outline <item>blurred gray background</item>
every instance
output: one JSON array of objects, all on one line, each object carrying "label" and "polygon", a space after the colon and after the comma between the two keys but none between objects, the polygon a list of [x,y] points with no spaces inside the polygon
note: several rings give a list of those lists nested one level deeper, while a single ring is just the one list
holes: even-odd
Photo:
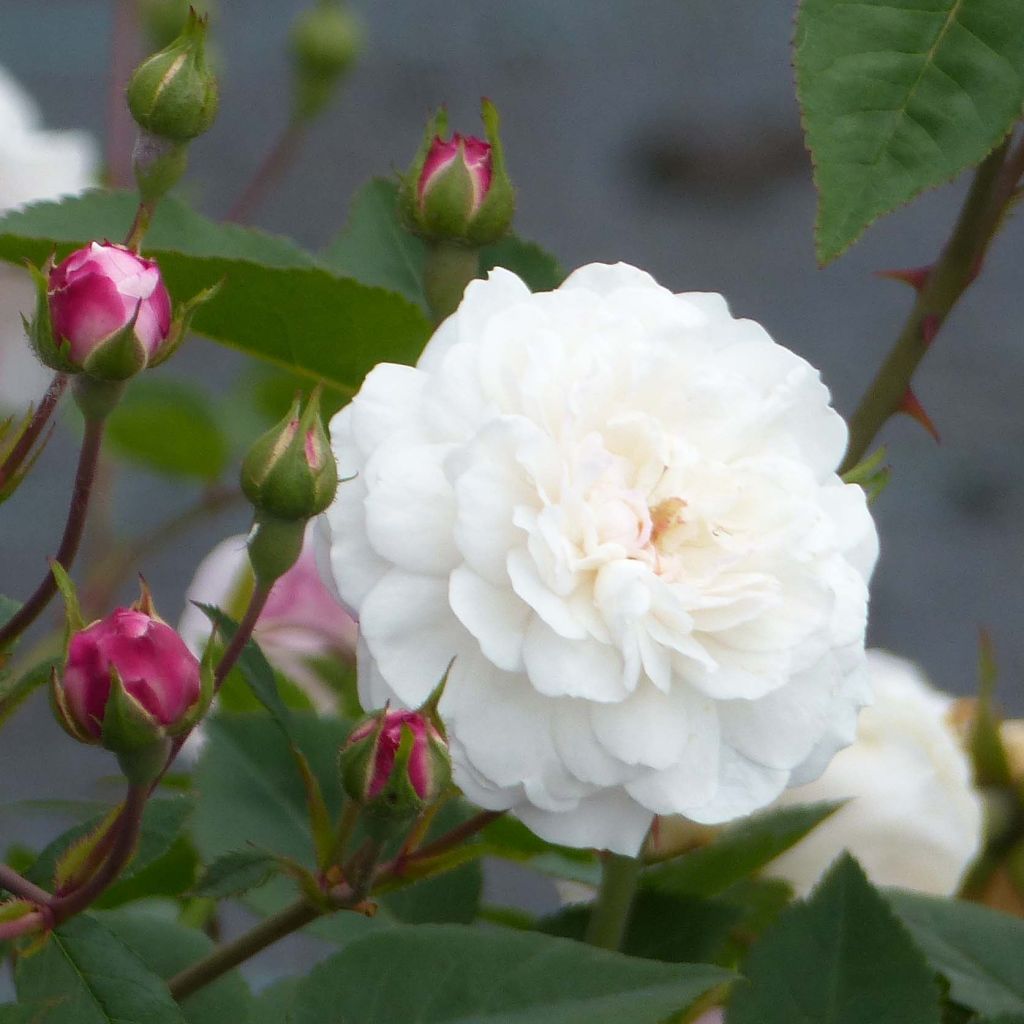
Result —
[{"label": "blurred gray background", "polygon": [[[790,62],[793,0],[473,0],[366,0],[352,4],[367,25],[366,51],[340,98],[315,125],[292,171],[254,219],[260,225],[318,247],[344,224],[350,196],[367,179],[407,165],[431,109],[447,103],[456,130],[476,132],[479,96],[488,95],[500,107],[510,170],[520,190],[516,230],[555,252],[567,268],[595,260],[634,262],[676,290],[715,290],[821,369],[841,412],[849,414],[897,333],[912,299],[908,288],[872,277],[874,270],[928,262],[950,231],[963,183],[943,188],[879,224],[832,267],[817,269],[812,244],[815,198],[802,141]],[[957,693],[973,692],[978,626],[991,628],[1000,662],[1002,698],[1011,710],[1022,712],[1020,630],[1024,541],[1024,351],[1020,221],[1011,221],[993,250],[983,275],[948,322],[918,376],[916,390],[943,435],[940,447],[908,418],[892,422],[884,432],[894,479],[875,507],[883,550],[873,589],[872,642],[922,662],[938,686]],[[194,146],[188,190],[204,213],[221,216],[285,122],[290,102],[284,36],[303,0],[220,0],[215,32],[223,59],[221,112],[213,130]],[[106,0],[0,0],[0,60],[39,98],[50,124],[103,132],[112,4]],[[0,806],[16,799],[94,793],[93,778],[111,770],[105,756],[69,743],[52,723],[41,694],[0,736]],[[47,452],[31,482],[0,513],[0,562],[4,590],[18,597],[35,585],[63,521],[72,467],[68,432]],[[166,617],[174,620],[193,567],[215,541],[247,525],[238,513],[220,517],[144,568]],[[195,495],[138,472],[119,479],[113,515],[132,531],[154,524]],[[173,365],[198,371],[213,391],[228,386],[239,365],[231,352],[197,341]],[[0,848],[15,839],[39,843],[53,834],[51,820],[7,813],[0,817]]]}]

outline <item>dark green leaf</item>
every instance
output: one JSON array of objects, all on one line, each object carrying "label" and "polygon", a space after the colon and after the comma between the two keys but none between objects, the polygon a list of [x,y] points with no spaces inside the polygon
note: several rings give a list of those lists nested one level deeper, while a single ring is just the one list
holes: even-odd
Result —
[{"label": "dark green leaf", "polygon": [[839,859],[806,902],[789,907],[753,947],[743,969],[750,983],[735,990],[728,1012],[728,1024],[899,1024],[940,1024],[940,996],[933,972],[882,896],[871,887],[858,864],[848,854]]},{"label": "dark green leaf", "polygon": [[269,986],[261,992],[253,1007],[250,1024],[291,1024],[290,1012],[300,985],[301,979],[293,978],[286,978]]},{"label": "dark green leaf", "polygon": [[671,1014],[682,1011],[710,989],[730,982],[735,975],[707,965],[669,965],[640,960],[537,934],[484,930],[454,926],[422,926],[381,931],[358,940],[317,967],[302,985],[293,1010],[293,1024],[389,1024],[416,1021],[420,1024],[658,1024]]},{"label": "dark green leaf", "polygon": [[817,242],[819,260],[826,262],[840,254],[873,220],[910,200],[922,190],[944,182],[980,160],[997,145],[1020,116],[1024,93],[1024,0],[802,0],[795,39],[798,91],[819,194]]},{"label": "dark green leaf", "polygon": [[132,382],[124,397],[108,420],[106,439],[115,452],[125,458],[160,473],[212,481],[223,473],[229,458],[228,442],[220,427],[216,409],[210,399],[193,385],[161,376],[154,375],[140,378]]},{"label": "dark green leaf", "polygon": [[978,1012],[994,1015],[1009,1013],[1024,1014],[1024,921],[978,905],[955,900],[944,900],[903,892],[892,892],[887,895],[896,912],[910,931],[934,970],[949,980],[951,999]]},{"label": "dark green leaf", "polygon": [[[214,948],[213,942],[201,932],[154,914],[133,910],[103,912],[98,919],[159,978],[167,980],[186,967],[205,956]],[[254,1002],[247,986],[237,971],[232,971],[187,998],[181,1005],[181,1012],[188,1024],[248,1024]]]},{"label": "dark green leaf", "polygon": [[648,869],[642,877],[645,886],[680,895],[700,895],[706,897],[718,893],[762,868],[795,844],[841,806],[842,802],[827,802],[790,807],[755,815],[727,829],[710,844]]},{"label": "dark green leaf", "polygon": [[[305,375],[324,380],[346,393],[353,394],[368,371],[379,361],[415,362],[431,330],[427,319],[415,305],[396,293],[367,286],[324,269],[313,256],[284,239],[234,225],[219,224],[202,217],[174,199],[162,201],[146,239],[145,253],[158,259],[171,294],[181,301],[223,280],[225,286],[195,314],[193,331]],[[16,263],[28,258],[39,265],[56,244],[59,256],[93,238],[122,237],[135,212],[135,196],[125,193],[90,192],[80,197],[33,205],[0,218],[0,259]]]},{"label": "dark green leaf", "polygon": [[242,850],[225,854],[214,861],[208,868],[194,890],[196,895],[214,899],[222,899],[241,895],[266,883],[279,869],[279,864],[271,854],[256,850]]},{"label": "dark green leaf", "polygon": [[[680,897],[650,891],[637,893],[622,947],[624,954],[647,959],[678,963],[714,962],[729,937],[730,930],[742,919],[742,910],[723,901],[702,900],[694,897]],[[590,906],[573,906],[541,921],[539,927],[544,933],[583,941],[591,912]]]},{"label": "dark green leaf", "polygon": [[515,236],[508,237],[484,249],[481,254],[481,270],[484,274],[494,267],[503,267],[515,273],[534,291],[546,291],[556,289],[565,278],[565,274],[558,262],[553,256],[534,243],[524,241]]},{"label": "dark green leaf", "polygon": [[66,922],[54,933],[42,951],[33,956],[19,960],[16,977],[19,999],[26,1003],[46,1003],[50,1008],[40,1020],[42,1024],[185,1024],[186,1019],[160,979],[116,936],[94,918],[83,915]]}]

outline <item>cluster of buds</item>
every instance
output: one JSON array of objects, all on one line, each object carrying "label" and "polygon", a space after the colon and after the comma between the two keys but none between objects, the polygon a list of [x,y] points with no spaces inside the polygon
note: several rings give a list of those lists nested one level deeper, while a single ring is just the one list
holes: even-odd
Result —
[{"label": "cluster of buds", "polygon": [[339,83],[352,67],[361,47],[362,31],[360,23],[340,0],[318,0],[317,5],[301,13],[294,23],[291,34],[291,45],[295,83],[295,118],[305,120],[314,117],[327,105]]},{"label": "cluster of buds", "polygon": [[476,248],[495,242],[505,235],[512,220],[515,204],[514,190],[507,174],[498,130],[499,122],[497,111],[492,102],[484,99],[481,114],[485,129],[485,139],[455,134],[447,140],[447,115],[443,110],[438,112],[427,127],[422,145],[407,174],[403,176],[400,189],[401,210],[409,228],[429,241],[461,244]]},{"label": "cluster of buds", "polygon": [[[116,609],[104,618],[84,626],[73,595],[68,601],[68,638],[63,673],[53,669],[51,691],[58,719],[68,733],[81,742],[100,745],[116,754],[126,776],[137,786],[150,783],[166,762],[172,739],[190,730],[207,710],[213,693],[212,664],[199,662],[175,630],[156,614],[148,589],[143,585],[140,599],[130,607]],[[63,588],[68,599],[70,585],[64,579]]]},{"label": "cluster of buds", "polygon": [[340,754],[339,761],[343,787],[348,796],[362,808],[364,820],[369,832],[383,838],[405,827],[428,806],[436,801],[448,785],[451,773],[450,758],[445,738],[427,713],[402,710],[393,711],[386,708],[368,716],[355,726]]},{"label": "cluster of buds", "polygon": [[307,522],[327,509],[333,500],[338,482],[337,465],[321,419],[317,388],[304,407],[297,397],[284,419],[255,442],[244,459],[241,471],[241,487],[255,511],[256,527],[249,541],[250,562],[258,585],[268,587],[292,567],[301,554]]}]

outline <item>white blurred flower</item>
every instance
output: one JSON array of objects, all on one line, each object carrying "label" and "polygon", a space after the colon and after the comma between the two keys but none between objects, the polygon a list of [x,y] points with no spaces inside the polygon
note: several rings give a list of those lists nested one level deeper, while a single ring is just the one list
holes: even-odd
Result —
[{"label": "white blurred flower", "polygon": [[954,894],[965,871],[982,847],[982,799],[972,785],[972,769],[951,719],[952,698],[933,689],[916,665],[884,652],[872,649],[867,656],[875,702],[861,713],[856,743],[837,755],[822,777],[812,784],[784,793],[779,806],[845,798],[850,801],[769,867],[768,874],[788,880],[799,894],[806,895],[843,849],[851,851],[876,885],[900,887],[937,895]]},{"label": "white blurred flower", "polygon": [[[94,140],[85,132],[43,129],[40,111],[32,99],[4,68],[0,67],[0,213],[29,202],[53,199],[65,194],[80,192],[94,183],[98,161],[98,152]],[[26,341],[21,321],[21,313],[31,318],[35,305],[35,291],[26,272],[12,266],[0,265],[0,414],[24,411],[28,403],[41,397],[52,374],[37,361]]]},{"label": "white blurred flower", "polygon": [[364,706],[417,705],[427,698],[454,658],[440,709],[451,743],[456,780],[471,801],[488,808],[509,809],[549,841],[636,853],[655,814],[682,813],[703,823],[730,820],[769,804],[785,786],[813,778],[854,735],[856,712],[868,695],[862,666],[868,577],[878,548],[862,491],[834,474],[847,434],[816,371],[751,321],[732,318],[721,295],[672,294],[640,270],[622,264],[585,266],[554,292],[533,295],[518,277],[501,269],[470,285],[459,309],[437,331],[415,368],[382,363],[368,375],[359,394],[332,422],[332,441],[344,481],[326,518],[325,555],[342,596],[360,619],[360,687]]},{"label": "white blurred flower", "polygon": [[[332,710],[337,703],[333,694],[310,664],[310,659],[334,657],[350,660],[354,653],[357,628],[353,619],[338,603],[322,582],[317,568],[310,529],[301,555],[296,564],[275,583],[253,634],[269,660],[277,669],[300,685],[321,710]],[[179,624],[179,631],[192,651],[200,654],[210,634],[210,621],[192,602],[219,606],[237,619],[244,613],[244,604],[252,590],[253,581],[246,551],[246,537],[241,535],[227,539],[215,547],[199,565],[186,594],[186,607]]]}]

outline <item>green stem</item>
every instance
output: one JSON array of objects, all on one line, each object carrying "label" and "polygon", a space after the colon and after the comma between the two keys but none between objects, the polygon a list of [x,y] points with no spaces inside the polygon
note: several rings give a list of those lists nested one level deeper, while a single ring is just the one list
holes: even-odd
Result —
[{"label": "green stem", "polygon": [[427,300],[436,322],[440,323],[457,308],[469,283],[479,275],[479,252],[476,248],[452,243],[437,242],[430,244],[424,271],[424,284]]},{"label": "green stem", "polygon": [[180,1002],[270,945],[317,919],[323,911],[305,899],[300,899],[278,913],[266,919],[252,929],[236,939],[219,947],[207,956],[181,971],[169,980],[168,985],[172,997]]},{"label": "green stem", "polygon": [[626,931],[642,865],[639,858],[622,856],[617,854],[607,854],[602,867],[602,880],[597,899],[593,906],[586,934],[586,942],[597,947],[613,950],[619,950]]},{"label": "green stem", "polygon": [[1008,141],[996,150],[979,166],[951,236],[939,258],[932,267],[899,336],[851,418],[848,448],[839,472],[844,473],[861,461],[884,424],[901,409],[915,371],[928,349],[937,331],[959,298],[977,275],[984,255],[998,228],[1024,169],[1024,144],[1007,159]]},{"label": "green stem", "polygon": [[[85,428],[71,501],[63,535],[55,559],[65,570],[69,570],[77,553],[82,537],[105,428],[105,419],[86,419]],[[27,629],[45,609],[57,591],[56,579],[49,570],[33,594],[29,597],[19,610],[0,630],[0,650],[4,649]]]}]

